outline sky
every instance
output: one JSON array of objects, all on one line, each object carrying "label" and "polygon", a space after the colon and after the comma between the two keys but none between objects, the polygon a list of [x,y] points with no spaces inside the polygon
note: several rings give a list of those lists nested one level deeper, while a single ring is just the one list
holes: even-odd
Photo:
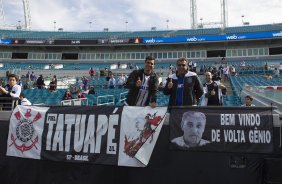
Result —
[{"label": "sky", "polygon": [[[102,31],[105,27],[112,31],[149,31],[153,26],[158,30],[166,30],[191,29],[190,12],[190,0],[75,0],[29,0],[29,6],[31,18],[31,30],[52,31],[62,28],[66,31]],[[227,0],[228,18],[228,26],[242,26],[242,14],[244,22],[248,22],[252,25],[282,23],[282,0]],[[207,24],[206,27],[220,27],[220,25],[213,24],[207,25],[214,22],[220,22],[221,12],[221,0],[197,0],[197,22],[201,23],[200,18],[203,24]],[[24,23],[24,17],[23,4],[22,0],[0,0],[3,2],[4,22],[8,25],[17,25],[19,22]],[[0,25],[3,24],[3,18],[0,17]]]}]

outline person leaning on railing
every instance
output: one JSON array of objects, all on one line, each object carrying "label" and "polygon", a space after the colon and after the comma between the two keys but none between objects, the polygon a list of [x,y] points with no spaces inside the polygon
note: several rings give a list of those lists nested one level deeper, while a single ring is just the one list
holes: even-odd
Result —
[{"label": "person leaning on railing", "polygon": [[5,87],[0,86],[0,96],[3,97],[9,97],[18,98],[20,96],[21,90],[21,86],[17,84],[18,80],[19,80],[18,76],[14,74],[10,74],[8,77],[9,82],[8,83]]},{"label": "person leaning on railing", "polygon": [[14,74],[9,74],[8,79],[9,80],[8,84],[4,86],[5,87],[0,86],[0,97],[5,97],[5,98],[0,100],[1,109],[4,110],[12,110],[13,108],[17,103],[17,101],[20,95],[21,91],[21,86],[17,84],[18,80],[18,76]]}]

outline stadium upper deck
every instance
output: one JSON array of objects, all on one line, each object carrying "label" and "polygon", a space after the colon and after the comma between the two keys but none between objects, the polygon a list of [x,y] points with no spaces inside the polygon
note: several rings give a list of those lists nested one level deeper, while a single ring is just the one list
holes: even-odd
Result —
[{"label": "stadium upper deck", "polygon": [[266,32],[269,31],[282,31],[282,22],[277,24],[255,25],[251,26],[229,27],[224,29],[218,28],[192,29],[182,30],[148,31],[119,32],[80,32],[56,31],[58,32],[52,31],[35,31],[13,30],[0,30],[0,38],[5,39],[3,38],[10,39],[89,39],[108,38],[112,38],[119,39],[124,38],[147,37],[173,37],[186,36],[209,35],[217,35],[239,33]]},{"label": "stadium upper deck", "polygon": [[[167,63],[172,64],[178,57],[185,57],[198,63],[202,62],[219,61],[224,58],[230,61],[234,61],[239,62],[243,60],[259,60],[263,62],[274,59],[279,63],[282,61],[282,23],[276,24],[236,27],[228,27],[223,30],[219,28],[188,30],[147,31],[123,32],[61,32],[0,30],[0,70],[5,70],[13,67],[15,63],[22,68],[26,68],[33,64],[38,64],[33,68],[42,68],[50,64],[64,64],[64,69],[70,69],[82,68],[81,64],[88,63],[103,64],[105,65],[129,63],[136,65],[143,63],[144,59],[148,54],[156,57],[159,63]],[[71,66],[67,67],[69,63]]]}]

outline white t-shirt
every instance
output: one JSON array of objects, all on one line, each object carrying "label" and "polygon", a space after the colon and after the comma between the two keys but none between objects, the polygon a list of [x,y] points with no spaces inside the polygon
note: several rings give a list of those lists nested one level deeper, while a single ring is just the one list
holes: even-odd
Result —
[{"label": "white t-shirt", "polygon": [[147,76],[143,74],[143,78],[141,87],[140,88],[136,103],[136,106],[145,106],[145,104],[147,100],[149,92],[148,91],[148,87],[149,87],[148,83],[150,76]]},{"label": "white t-shirt", "polygon": [[24,106],[28,105],[32,105],[30,101],[28,100],[26,99],[28,98],[23,98],[21,101],[21,105],[25,105]]},{"label": "white t-shirt", "polygon": [[[9,88],[8,84],[5,88],[6,92],[7,90],[11,96],[11,97],[18,98],[21,92],[21,86],[16,84],[16,86],[15,84],[9,92]],[[1,95],[2,95],[1,91],[0,94]]]}]

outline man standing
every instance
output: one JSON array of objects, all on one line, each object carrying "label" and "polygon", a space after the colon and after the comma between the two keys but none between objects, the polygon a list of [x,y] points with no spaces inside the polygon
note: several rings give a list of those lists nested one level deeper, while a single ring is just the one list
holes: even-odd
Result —
[{"label": "man standing", "polygon": [[203,92],[203,87],[196,73],[189,71],[188,70],[188,60],[185,58],[179,58],[177,61],[177,72],[174,74],[170,75],[167,79],[166,85],[163,91],[164,95],[170,95],[169,104],[169,106],[180,106],[193,105],[197,105],[199,98],[202,96]]},{"label": "man standing", "polygon": [[38,89],[43,89],[45,85],[44,79],[42,73],[37,80],[37,85]]},{"label": "man standing", "polygon": [[94,69],[91,67],[89,71],[89,74],[92,79],[94,76]]},{"label": "man standing", "polygon": [[205,97],[207,100],[207,106],[221,106],[222,104],[222,91],[220,91],[227,88],[219,82],[214,81],[212,80],[212,76],[211,72],[206,72],[205,75],[206,81],[203,86],[204,86],[205,96]]},{"label": "man standing", "polygon": [[114,89],[116,85],[116,81],[113,74],[110,74],[110,78],[108,82],[108,88],[113,89]]},{"label": "man standing", "polygon": [[144,69],[134,70],[129,76],[126,83],[125,87],[129,89],[129,90],[125,104],[127,105],[134,106],[145,106],[149,105],[153,108],[156,107],[156,102],[158,87],[159,82],[156,74],[153,70],[155,65],[155,58],[151,56],[147,56],[145,60],[145,65]]}]

